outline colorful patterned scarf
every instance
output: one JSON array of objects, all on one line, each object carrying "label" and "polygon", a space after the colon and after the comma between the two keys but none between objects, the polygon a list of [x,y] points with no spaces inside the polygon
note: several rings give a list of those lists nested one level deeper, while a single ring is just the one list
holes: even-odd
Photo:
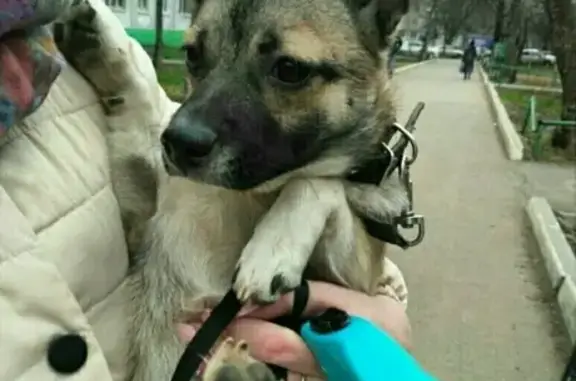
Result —
[{"label": "colorful patterned scarf", "polygon": [[0,0],[0,138],[9,129],[39,107],[44,100],[51,86],[63,68],[65,61],[58,51],[52,37],[50,28],[45,25],[50,23],[69,10],[79,0]]}]

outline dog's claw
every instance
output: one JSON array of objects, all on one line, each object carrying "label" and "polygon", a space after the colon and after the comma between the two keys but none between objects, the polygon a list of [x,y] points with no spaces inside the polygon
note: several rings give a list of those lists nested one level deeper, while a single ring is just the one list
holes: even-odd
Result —
[{"label": "dog's claw", "polygon": [[301,283],[300,271],[286,271],[288,272],[272,275],[271,279],[267,279],[269,275],[256,275],[256,272],[262,274],[262,272],[257,271],[248,271],[248,264],[239,268],[238,275],[234,283],[234,289],[240,302],[244,303],[251,302],[261,305],[271,304],[277,301],[283,294],[293,290]]}]

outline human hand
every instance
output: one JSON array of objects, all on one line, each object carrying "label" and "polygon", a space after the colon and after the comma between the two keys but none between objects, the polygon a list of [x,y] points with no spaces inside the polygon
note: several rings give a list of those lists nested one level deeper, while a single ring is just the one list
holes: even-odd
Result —
[{"label": "human hand", "polygon": [[[320,377],[321,373],[314,357],[302,339],[296,332],[267,321],[292,312],[293,294],[289,293],[280,298],[276,303],[268,306],[245,308],[234,322],[227,328],[225,335],[247,342],[252,356],[262,362],[273,364],[289,369],[291,373],[287,381],[301,381],[301,375]],[[331,307],[342,309],[353,315],[361,316],[374,322],[387,332],[409,350],[410,338],[410,325],[403,305],[397,301],[387,296],[369,296],[362,293],[327,283],[317,282],[309,282],[310,296],[303,316],[314,316]],[[192,339],[199,326],[193,324],[179,326],[179,333],[182,340],[188,341]]]}]

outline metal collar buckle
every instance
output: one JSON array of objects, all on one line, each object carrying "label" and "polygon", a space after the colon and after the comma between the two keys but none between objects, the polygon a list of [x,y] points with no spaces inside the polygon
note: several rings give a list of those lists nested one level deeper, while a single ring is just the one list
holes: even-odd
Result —
[{"label": "metal collar buckle", "polygon": [[415,124],[424,107],[424,103],[419,102],[416,106],[407,122],[405,127],[397,123],[393,124],[394,131],[393,136],[399,132],[400,136],[397,142],[391,147],[383,142],[383,146],[390,158],[389,165],[385,174],[385,178],[390,176],[395,169],[398,169],[398,175],[401,182],[407,191],[409,203],[408,207],[395,221],[397,225],[405,229],[417,229],[414,238],[410,239],[403,237],[406,242],[408,247],[412,247],[421,243],[425,235],[425,222],[423,216],[414,212],[413,183],[410,174],[410,167],[415,162],[418,157],[419,152],[418,145],[412,133],[415,128]]}]

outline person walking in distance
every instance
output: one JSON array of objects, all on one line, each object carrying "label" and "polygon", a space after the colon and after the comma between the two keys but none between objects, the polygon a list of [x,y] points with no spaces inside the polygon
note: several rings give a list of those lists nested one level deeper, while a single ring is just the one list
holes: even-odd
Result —
[{"label": "person walking in distance", "polygon": [[462,57],[461,69],[462,75],[463,73],[464,80],[470,79],[474,69],[474,65],[477,55],[476,47],[474,40],[471,40]]},{"label": "person walking in distance", "polygon": [[388,56],[388,71],[389,77],[393,76],[394,69],[395,57],[400,50],[402,46],[403,42],[401,37],[397,36],[390,48]]}]

